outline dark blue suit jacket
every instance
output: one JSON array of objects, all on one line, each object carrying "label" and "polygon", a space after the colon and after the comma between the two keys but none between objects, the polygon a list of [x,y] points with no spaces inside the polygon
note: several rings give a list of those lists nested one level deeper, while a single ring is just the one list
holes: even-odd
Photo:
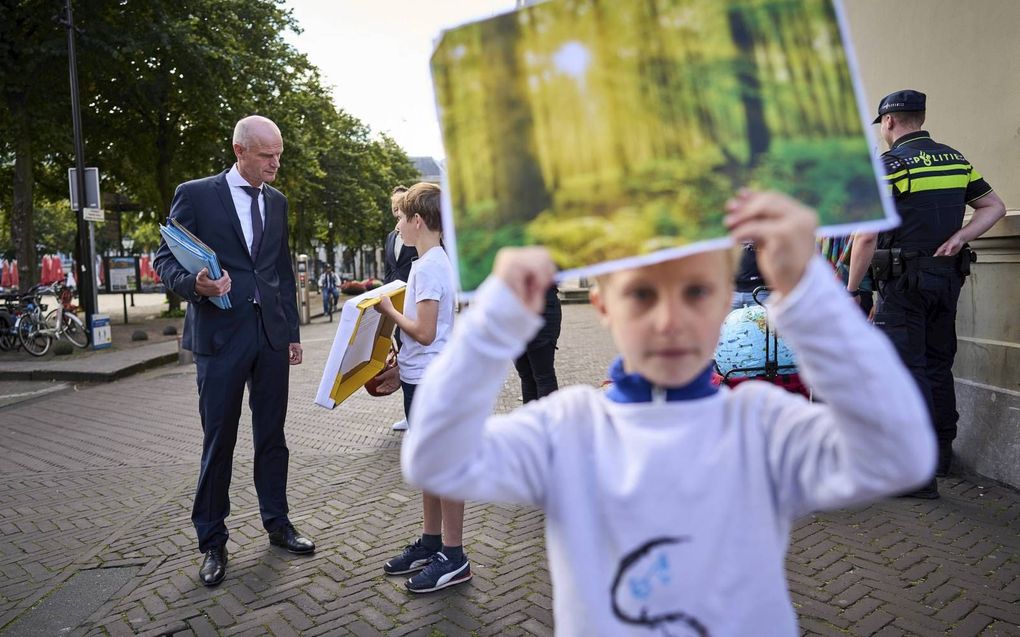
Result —
[{"label": "dark blue suit jacket", "polygon": [[264,233],[256,264],[251,258],[227,183],[226,171],[217,175],[184,183],[177,187],[169,214],[216,252],[221,266],[231,277],[230,310],[222,310],[194,291],[196,276],[183,269],[163,240],[152,264],[166,286],[189,301],[181,345],[197,354],[212,355],[220,351],[237,331],[237,325],[255,321],[255,287],[259,290],[265,329],[270,346],[275,350],[286,349],[289,343],[299,343],[299,332],[295,280],[288,249],[287,199],[281,192],[266,184],[264,189],[265,211]]},{"label": "dark blue suit jacket", "polygon": [[397,231],[393,230],[388,234],[384,247],[384,284],[397,280],[407,281],[413,261],[417,259],[418,255],[417,251],[414,247],[403,245],[397,255],[395,251]]}]

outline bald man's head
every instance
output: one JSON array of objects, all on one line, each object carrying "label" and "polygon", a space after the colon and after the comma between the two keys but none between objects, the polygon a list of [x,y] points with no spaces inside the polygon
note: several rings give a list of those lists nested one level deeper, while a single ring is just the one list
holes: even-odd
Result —
[{"label": "bald man's head", "polygon": [[280,160],[283,150],[283,142],[280,130],[272,120],[258,115],[253,115],[241,119],[235,126],[233,136],[233,149],[237,158],[238,171],[252,186],[260,187],[263,182],[269,183],[274,180],[280,165]]}]

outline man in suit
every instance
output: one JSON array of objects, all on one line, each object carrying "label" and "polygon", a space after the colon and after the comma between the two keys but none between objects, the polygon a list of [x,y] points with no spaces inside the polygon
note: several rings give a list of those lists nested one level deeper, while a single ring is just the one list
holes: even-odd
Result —
[{"label": "man in suit", "polygon": [[[206,268],[194,275],[183,268],[163,241],[153,264],[164,284],[189,301],[181,345],[193,352],[197,370],[200,412],[204,436],[200,475],[192,515],[203,559],[198,578],[209,587],[221,582],[226,573],[228,532],[224,521],[229,513],[229,486],[244,389],[248,386],[254,446],[254,478],[262,521],[271,543],[294,553],[313,553],[315,543],[295,530],[288,517],[286,489],[289,454],[283,433],[288,399],[289,366],[302,363],[294,275],[288,250],[287,199],[268,184],[276,178],[283,147],[281,132],[271,120],[252,115],[237,122],[233,135],[233,150],[238,162],[221,174],[180,184],[174,195],[170,215],[216,252],[223,272],[219,279],[210,279]],[[208,298],[228,294],[232,309],[220,310]]]},{"label": "man in suit", "polygon": [[[404,245],[398,232],[394,229],[389,234],[384,245],[384,284],[397,280],[407,281],[412,263],[418,256],[415,247]],[[391,211],[395,219],[399,219],[400,214],[400,203],[404,194],[408,189],[403,186],[396,186],[391,193]]]}]

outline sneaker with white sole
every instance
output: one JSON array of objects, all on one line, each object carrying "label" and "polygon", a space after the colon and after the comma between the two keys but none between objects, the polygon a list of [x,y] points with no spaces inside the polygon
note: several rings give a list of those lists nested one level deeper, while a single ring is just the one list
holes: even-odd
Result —
[{"label": "sneaker with white sole", "polygon": [[405,585],[410,592],[417,593],[424,593],[436,591],[468,581],[472,576],[469,562],[465,556],[461,561],[455,563],[449,559],[441,552],[437,552],[430,563],[418,574],[408,579]]},{"label": "sneaker with white sole", "polygon": [[391,429],[394,431],[406,431],[408,428],[408,424],[406,419],[397,422],[392,425]]},{"label": "sneaker with white sole", "polygon": [[389,575],[400,575],[410,573],[424,568],[430,564],[438,552],[430,550],[424,546],[419,537],[413,544],[406,546],[403,552],[398,556],[388,561],[384,565],[384,572]]}]

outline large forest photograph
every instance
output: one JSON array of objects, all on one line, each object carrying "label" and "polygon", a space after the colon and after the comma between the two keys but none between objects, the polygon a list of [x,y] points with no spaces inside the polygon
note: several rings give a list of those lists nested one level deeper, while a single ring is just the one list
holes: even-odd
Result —
[{"label": "large forest photograph", "polygon": [[445,148],[461,289],[474,290],[489,272],[497,249],[508,245],[545,244],[561,268],[572,269],[724,236],[723,204],[737,188],[747,185],[784,191],[817,208],[824,226],[882,219],[884,214],[832,0],[555,0],[445,32],[432,58],[432,69]]}]

